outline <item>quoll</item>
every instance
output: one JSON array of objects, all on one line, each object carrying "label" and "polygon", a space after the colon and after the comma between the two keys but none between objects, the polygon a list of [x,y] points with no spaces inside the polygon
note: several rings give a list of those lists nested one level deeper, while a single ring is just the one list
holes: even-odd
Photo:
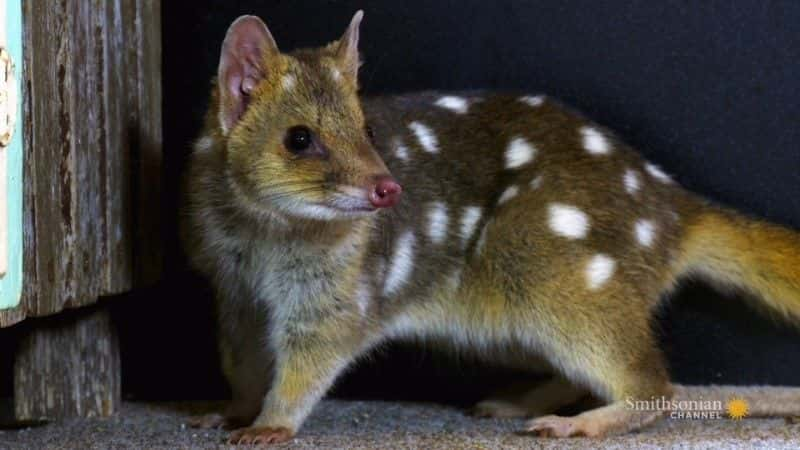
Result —
[{"label": "quoll", "polygon": [[[290,439],[342,369],[388,338],[422,339],[473,353],[499,364],[553,372],[553,380],[543,385],[518,388],[516,395],[490,398],[476,406],[481,415],[533,417],[526,427],[532,434],[559,437],[627,432],[654,422],[662,413],[627,409],[625,399],[670,398],[678,388],[671,383],[650,322],[663,294],[683,276],[703,276],[723,285],[749,290],[764,305],[796,323],[800,317],[800,236],[792,230],[756,220],[714,205],[690,193],[607,130],[545,96],[469,92],[451,93],[431,92],[363,99],[358,96],[360,10],[342,37],[324,47],[281,53],[263,21],[246,15],[231,24],[224,41],[205,126],[193,152],[187,183],[186,246],[194,267],[209,277],[216,291],[223,369],[233,389],[233,402],[224,415],[202,417],[197,424],[242,426],[229,437],[233,443],[274,443]],[[546,415],[588,391],[608,404],[572,417]],[[761,413],[781,413],[774,405],[763,407]]]}]

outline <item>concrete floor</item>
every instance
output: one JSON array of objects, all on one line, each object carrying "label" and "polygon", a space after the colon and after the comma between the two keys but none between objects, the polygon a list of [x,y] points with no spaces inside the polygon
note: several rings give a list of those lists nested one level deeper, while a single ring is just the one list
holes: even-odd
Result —
[{"label": "concrete floor", "polygon": [[[790,423],[782,419],[748,419],[736,422],[728,419],[700,421],[666,420],[639,433],[597,440],[583,438],[563,440],[537,438],[515,434],[522,426],[522,420],[475,419],[454,408],[430,404],[326,400],[317,409],[296,438],[279,448],[364,449],[368,448],[475,449],[520,448],[562,449],[571,448],[646,448],[650,449],[671,448],[733,448],[800,449],[800,424]],[[191,414],[210,411],[215,405],[194,403],[190,404],[148,404],[127,402],[116,416],[104,419],[81,419],[16,430],[0,430],[0,448],[62,449],[155,448],[224,448],[225,431],[220,430],[200,430],[188,428],[184,423]]]}]

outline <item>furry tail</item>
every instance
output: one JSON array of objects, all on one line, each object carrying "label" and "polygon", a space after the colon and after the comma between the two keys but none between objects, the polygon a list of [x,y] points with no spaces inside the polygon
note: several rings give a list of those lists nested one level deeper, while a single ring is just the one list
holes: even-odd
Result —
[{"label": "furry tail", "polygon": [[720,284],[745,289],[757,295],[762,305],[786,318],[792,323],[800,325],[800,234],[784,227],[750,219],[730,211],[703,206],[688,216],[680,246],[679,272],[702,276]]},{"label": "furry tail", "polygon": [[678,401],[685,400],[693,401],[702,400],[718,401],[724,406],[734,399],[743,399],[748,406],[747,417],[800,417],[800,388],[796,387],[768,386],[731,386],[721,385],[699,386],[690,386],[673,384],[675,394],[674,399]]}]

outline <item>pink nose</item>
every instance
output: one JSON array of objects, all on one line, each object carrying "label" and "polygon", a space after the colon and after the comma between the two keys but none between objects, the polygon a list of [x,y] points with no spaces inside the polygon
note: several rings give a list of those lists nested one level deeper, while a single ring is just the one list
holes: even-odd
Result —
[{"label": "pink nose", "polygon": [[392,178],[388,176],[382,176],[377,179],[374,187],[369,195],[369,199],[373,206],[380,208],[386,208],[391,207],[398,203],[402,189],[402,187]]}]

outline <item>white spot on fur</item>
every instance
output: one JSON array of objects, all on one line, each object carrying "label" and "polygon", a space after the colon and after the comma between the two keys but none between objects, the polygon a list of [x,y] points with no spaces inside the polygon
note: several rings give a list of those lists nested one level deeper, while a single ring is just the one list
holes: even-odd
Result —
[{"label": "white spot on fur", "polygon": [[590,228],[589,217],[577,207],[556,203],[550,205],[549,210],[549,226],[556,234],[573,239],[580,239],[586,237]]},{"label": "white spot on fur", "polygon": [[337,68],[333,67],[332,69],[331,67],[331,75],[333,79],[333,80],[337,81],[337,82],[341,80],[342,76],[340,71]]},{"label": "white spot on fur", "polygon": [[505,152],[506,164],[506,169],[515,169],[532,161],[536,154],[536,148],[525,139],[521,137],[514,137],[509,143]]},{"label": "white spot on fur", "polygon": [[645,163],[645,169],[648,173],[659,181],[665,183],[671,182],[671,178],[656,165],[651,163]]},{"label": "white spot on fur", "polygon": [[580,131],[582,136],[584,149],[591,154],[597,155],[608,154],[611,150],[611,145],[606,136],[594,127],[583,126]]},{"label": "white spot on fur", "polygon": [[436,101],[435,105],[455,112],[459,114],[463,114],[467,113],[469,106],[468,101],[464,98],[456,96],[443,96]]},{"label": "white spot on fur", "polygon": [[447,235],[449,218],[447,211],[447,206],[441,202],[433,202],[428,212],[428,236],[432,242],[438,244],[443,242]]},{"label": "white spot on fur", "polygon": [[408,125],[410,129],[415,135],[420,144],[425,151],[434,154],[439,152],[438,144],[438,140],[431,128],[419,122],[415,121]]},{"label": "white spot on fur", "polygon": [[213,147],[214,143],[214,139],[210,136],[204,136],[195,141],[194,147],[195,151],[200,152],[207,152]]},{"label": "white spot on fur", "polygon": [[406,231],[396,241],[393,254],[386,279],[384,285],[384,295],[388,296],[396,293],[408,280],[413,270],[414,262],[414,253],[415,237],[412,231]]},{"label": "white spot on fur", "polygon": [[482,214],[482,208],[474,206],[469,206],[464,208],[460,223],[460,233],[464,245],[466,245],[472,237]]},{"label": "white spot on fur", "polygon": [[586,267],[586,276],[589,289],[594,290],[598,289],[610,279],[614,273],[616,268],[616,261],[608,256],[603,254],[597,254],[590,259]]},{"label": "white spot on fur", "polygon": [[543,180],[543,176],[540,175],[536,177],[529,183],[530,189],[535,190],[541,187]]},{"label": "white spot on fur", "polygon": [[641,183],[639,174],[635,170],[629,169],[625,173],[623,179],[624,184],[626,191],[630,194],[634,194],[639,191],[641,187]]},{"label": "white spot on fur", "polygon": [[292,75],[286,75],[282,78],[281,83],[284,90],[292,90],[296,84],[296,80],[294,76]]},{"label": "white spot on fur", "polygon": [[405,145],[400,138],[395,138],[392,143],[394,150],[396,156],[401,160],[407,162],[409,159],[409,153],[408,149]]},{"label": "white spot on fur", "polygon": [[640,219],[636,223],[634,229],[636,238],[639,243],[640,244],[646,247],[651,247],[655,238],[655,226],[653,222],[649,220]]},{"label": "white spot on fur", "polygon": [[518,100],[532,107],[538,107],[542,105],[544,101],[544,95],[537,95],[535,96],[521,96]]},{"label": "white spot on fur", "polygon": [[498,200],[498,205],[502,205],[513,198],[518,195],[520,189],[516,186],[511,186],[505,190],[501,195]]}]

